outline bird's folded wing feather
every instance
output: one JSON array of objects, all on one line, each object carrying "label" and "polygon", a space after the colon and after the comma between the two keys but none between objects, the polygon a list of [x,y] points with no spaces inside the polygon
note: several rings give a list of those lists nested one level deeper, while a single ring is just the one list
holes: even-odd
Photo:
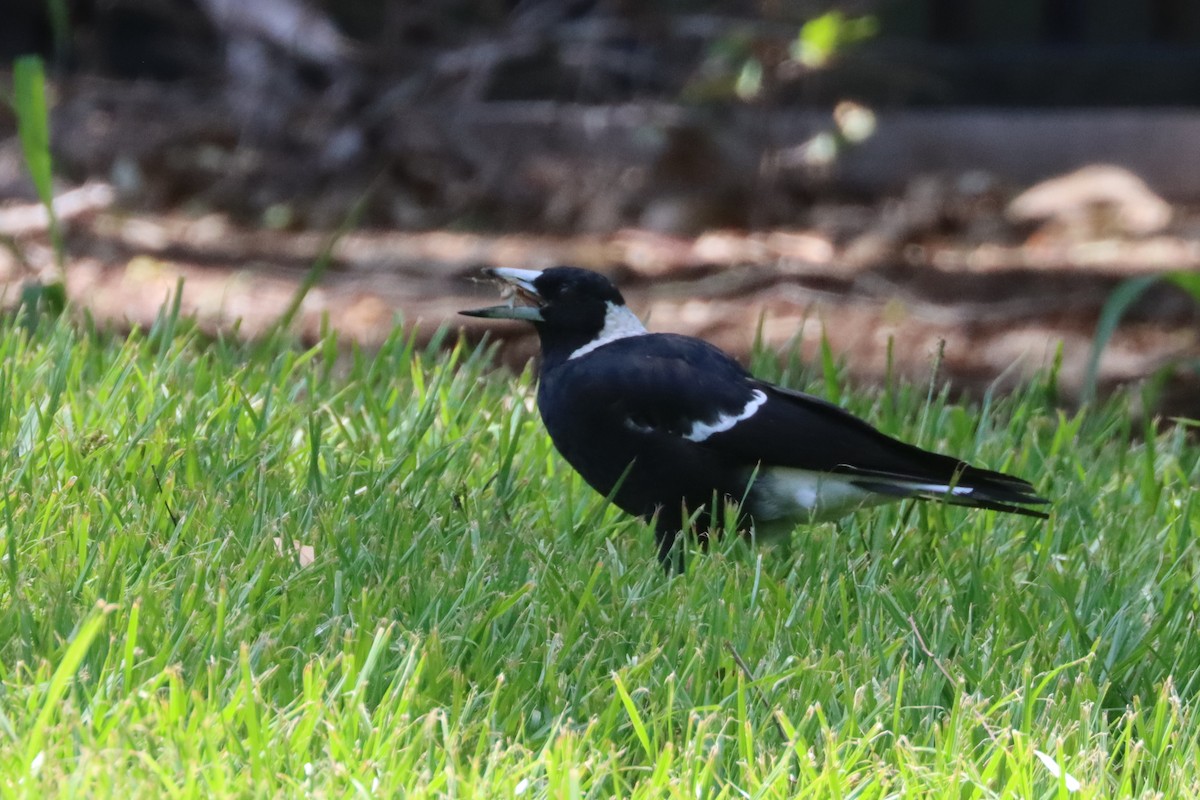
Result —
[{"label": "bird's folded wing feather", "polygon": [[911,495],[922,493],[915,485],[978,485],[1001,502],[1023,503],[1040,502],[1029,482],[1002,473],[972,467],[954,458],[924,450],[892,438],[828,401],[756,380],[725,353],[699,340],[667,335],[656,335],[627,340],[639,346],[624,354],[621,347],[610,351],[593,372],[592,398],[609,404],[628,428],[650,435],[688,440],[694,447],[714,449],[749,465],[775,466],[855,475],[874,491]]},{"label": "bird's folded wing feather", "polygon": [[718,350],[701,341],[663,335],[637,337],[638,349],[628,348],[617,341],[596,352],[570,379],[571,405],[590,405],[616,416],[626,428],[649,435],[701,441],[709,430],[729,425],[762,395],[741,366]]},{"label": "bird's folded wing feather", "polygon": [[[700,340],[667,334],[657,334],[617,341],[597,350],[586,365],[582,361],[570,381],[574,404],[589,403],[617,416],[625,426],[646,434],[686,439],[698,446],[717,449],[749,464],[759,463],[823,471],[852,468],[904,473],[920,465],[924,451],[892,439],[847,412],[823,400],[756,380],[738,363],[718,349]],[[936,454],[931,465],[948,474],[958,462]]]}]

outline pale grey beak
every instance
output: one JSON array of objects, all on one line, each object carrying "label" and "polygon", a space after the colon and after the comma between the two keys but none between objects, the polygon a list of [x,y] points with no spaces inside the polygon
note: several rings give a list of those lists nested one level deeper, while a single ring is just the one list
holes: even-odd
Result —
[{"label": "pale grey beak", "polygon": [[460,311],[462,315],[483,318],[510,319],[537,322],[544,321],[538,306],[543,302],[534,285],[534,281],[541,275],[541,271],[506,268],[488,268],[483,271],[486,276],[497,279],[505,284],[506,294],[515,302],[517,296],[536,305],[531,306],[503,305]]}]

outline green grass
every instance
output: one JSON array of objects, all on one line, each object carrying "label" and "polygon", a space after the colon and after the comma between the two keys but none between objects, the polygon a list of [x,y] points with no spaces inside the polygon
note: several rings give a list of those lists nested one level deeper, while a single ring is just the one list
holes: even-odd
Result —
[{"label": "green grass", "polygon": [[[397,335],[376,354],[340,357],[332,338],[309,350],[205,340],[167,315],[150,331],[117,340],[59,319],[29,332],[8,321],[0,325],[0,787],[5,797],[382,797],[432,795],[495,797],[1067,797],[1070,786],[1049,767],[1060,764],[1082,785],[1072,796],[1194,796],[1200,789],[1200,638],[1198,631],[1200,450],[1179,425],[1154,434],[1133,421],[1120,400],[1075,416],[1054,410],[1050,377],[1017,395],[963,408],[920,385],[856,392],[830,364],[813,373],[760,353],[758,372],[832,395],[894,434],[1026,476],[1057,501],[1049,522],[910,503],[799,531],[785,552],[727,540],[670,579],[656,567],[651,530],[606,506],[558,460],[533,410],[533,377],[490,370],[486,351],[418,349]],[[311,547],[316,560],[303,564],[295,547]]]}]

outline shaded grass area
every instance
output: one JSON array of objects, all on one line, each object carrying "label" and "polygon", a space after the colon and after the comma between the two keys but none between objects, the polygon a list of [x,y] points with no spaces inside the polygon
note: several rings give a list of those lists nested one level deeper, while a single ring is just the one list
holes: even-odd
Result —
[{"label": "shaded grass area", "polygon": [[340,796],[705,797],[1064,796],[1077,786],[1079,796],[1194,793],[1200,787],[1198,595],[1200,451],[1181,424],[1159,433],[1136,427],[1121,399],[1070,417],[1053,408],[1053,376],[1014,395],[964,407],[921,385],[855,392],[830,358],[817,371],[760,352],[756,372],[834,398],[898,436],[1028,477],[1056,503],[1049,522],[924,504],[882,508],[797,532],[788,548],[758,549],[728,539],[669,579],[656,567],[650,528],[605,506],[555,455],[533,409],[533,376],[490,371],[490,352],[435,344],[422,352],[397,334],[376,353],[341,357],[331,336],[312,349],[205,340],[169,314],[148,331],[117,340],[60,320],[29,332],[6,321],[0,334],[0,785],[7,796]]}]

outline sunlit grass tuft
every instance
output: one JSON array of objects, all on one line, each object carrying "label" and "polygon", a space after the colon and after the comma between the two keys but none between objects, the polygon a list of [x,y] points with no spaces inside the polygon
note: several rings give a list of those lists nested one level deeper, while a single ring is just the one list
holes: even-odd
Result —
[{"label": "sunlit grass tuft", "polygon": [[1181,426],[1159,433],[1133,420],[1121,401],[1071,415],[1053,408],[1051,381],[965,407],[922,385],[898,385],[883,393],[855,391],[827,358],[816,372],[760,354],[755,365],[765,376],[840,394],[843,403],[899,436],[1028,477],[1056,502],[1049,522],[928,505],[882,508],[798,532],[788,548],[758,549],[727,540],[671,578],[657,568],[650,529],[606,506],[558,460],[533,410],[533,377],[491,370],[489,352],[437,344],[420,350],[398,333],[376,353],[344,357],[331,339],[309,349],[205,340],[167,314],[152,330],[117,339],[54,320],[31,334],[7,322],[0,329],[0,784],[10,796],[164,797],[445,795],[501,797],[929,797],[1193,795],[1200,789],[1198,596],[1200,451]]}]

